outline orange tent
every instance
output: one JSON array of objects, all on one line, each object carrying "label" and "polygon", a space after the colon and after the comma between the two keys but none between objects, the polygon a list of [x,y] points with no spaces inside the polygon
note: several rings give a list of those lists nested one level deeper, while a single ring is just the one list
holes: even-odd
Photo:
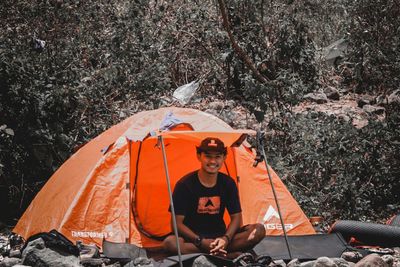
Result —
[{"label": "orange tent", "polygon": [[[170,222],[168,189],[162,151],[159,142],[161,135],[165,146],[165,151],[167,158],[167,165],[172,188],[180,177],[191,171],[199,168],[195,148],[203,138],[211,136],[220,138],[229,148],[226,163],[221,171],[230,175],[237,182],[243,211],[243,220],[245,224],[259,222],[265,225],[267,235],[283,235],[282,227],[264,163],[253,167],[255,154],[243,141],[245,136],[253,132],[248,130],[234,130],[223,121],[209,114],[197,110],[172,107],[138,113],[112,127],[89,142],[68,159],[54,174],[37,195],[14,228],[14,232],[26,238],[40,232],[47,232],[54,228],[73,241],[81,240],[85,243],[94,243],[101,246],[103,238],[113,242],[128,242],[145,248],[161,246],[158,239],[171,232]],[[314,230],[307,218],[278,176],[271,170],[272,178],[278,197],[286,230],[288,235],[315,234]],[[159,130],[165,116],[172,113],[181,123],[166,132]]]}]

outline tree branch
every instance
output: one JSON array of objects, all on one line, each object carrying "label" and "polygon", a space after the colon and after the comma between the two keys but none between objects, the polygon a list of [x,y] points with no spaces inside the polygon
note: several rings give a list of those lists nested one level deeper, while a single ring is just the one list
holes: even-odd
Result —
[{"label": "tree branch", "polygon": [[245,64],[253,73],[257,79],[259,81],[263,83],[267,83],[268,79],[261,74],[257,69],[255,65],[251,60],[250,58],[238,44],[235,39],[231,31],[229,22],[226,10],[226,6],[224,0],[218,0],[219,6],[221,13],[223,21],[223,25],[225,29],[228,34],[230,41],[233,47],[235,52],[239,57]]}]

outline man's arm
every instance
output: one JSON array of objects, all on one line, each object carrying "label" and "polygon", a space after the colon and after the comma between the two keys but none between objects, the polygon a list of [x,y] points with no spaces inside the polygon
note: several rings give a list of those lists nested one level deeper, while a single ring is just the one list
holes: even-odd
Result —
[{"label": "man's arm", "polygon": [[215,254],[217,254],[221,252],[226,253],[226,250],[229,244],[232,240],[235,234],[239,229],[242,225],[242,214],[240,211],[239,213],[231,214],[230,217],[231,221],[228,227],[224,236],[216,238],[212,244],[211,243],[212,250],[211,248],[210,253]]},{"label": "man's arm", "polygon": [[[176,220],[178,232],[185,240],[192,242],[198,237],[192,230],[183,223],[183,221],[185,217],[184,215],[176,215]],[[171,218],[171,222],[172,228],[173,230],[172,220]]]},{"label": "man's arm", "polygon": [[226,235],[227,235],[229,239],[228,241],[230,242],[238,230],[239,230],[243,223],[242,217],[242,213],[240,211],[239,213],[231,214],[230,217],[231,221],[226,231]]}]

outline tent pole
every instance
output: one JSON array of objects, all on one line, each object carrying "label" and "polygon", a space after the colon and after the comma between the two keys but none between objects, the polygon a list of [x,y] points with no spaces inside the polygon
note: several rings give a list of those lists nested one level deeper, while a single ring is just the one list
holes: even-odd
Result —
[{"label": "tent pole", "polygon": [[174,207],[173,203],[172,192],[171,187],[169,174],[167,160],[164,143],[163,138],[161,135],[157,138],[161,143],[163,158],[164,163],[164,167],[166,175],[167,184],[169,196],[171,208],[172,217],[174,234],[175,234],[177,250],[178,250],[179,266],[183,267],[183,265],[180,247],[179,241],[179,237],[178,232],[176,220]]},{"label": "tent pole", "polygon": [[129,172],[128,177],[129,175],[127,186],[126,186],[129,191],[128,192],[129,203],[128,204],[129,211],[128,212],[128,232],[129,230],[127,241],[126,239],[126,243],[130,243],[131,237],[131,216],[132,206],[131,208],[132,203],[131,186],[131,158],[132,142],[129,138],[128,140],[129,150]]},{"label": "tent pole", "polygon": [[262,136],[261,132],[257,132],[257,135],[259,150],[262,154],[269,179],[273,193],[275,202],[277,207],[280,220],[282,227],[287,248],[289,254],[289,258],[292,259],[292,256],[288,240],[287,234],[282,215],[281,211],[276,192],[272,179],[270,172],[270,168],[268,167],[266,155],[264,147],[263,140],[264,136]]}]

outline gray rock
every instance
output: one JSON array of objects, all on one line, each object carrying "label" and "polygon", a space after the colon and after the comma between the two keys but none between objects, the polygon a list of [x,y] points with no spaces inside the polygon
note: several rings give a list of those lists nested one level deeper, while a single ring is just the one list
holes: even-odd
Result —
[{"label": "gray rock", "polygon": [[321,257],[319,258],[315,261],[315,262],[313,266],[316,267],[337,267],[337,266],[333,260],[327,257]]},{"label": "gray rock", "polygon": [[154,267],[154,265],[150,259],[143,257],[139,257],[135,259],[124,265],[122,266],[125,267]]},{"label": "gray rock", "polygon": [[350,117],[344,114],[340,114],[339,113],[338,118],[345,122],[350,122],[351,118],[350,120]]},{"label": "gray rock", "polygon": [[348,42],[345,38],[341,38],[339,39],[328,46],[324,48],[323,47],[322,55],[329,64],[333,65],[338,64],[338,60],[342,58],[346,55],[348,47]]},{"label": "gray rock", "polygon": [[363,258],[362,254],[356,251],[347,251],[342,254],[341,257],[342,258],[348,262],[352,262],[355,263],[359,261],[359,260]]},{"label": "gray rock", "polygon": [[17,258],[13,258],[5,257],[1,263],[0,261],[0,267],[10,267],[21,263],[22,261],[21,259]]},{"label": "gray rock", "polygon": [[400,89],[396,90],[393,93],[389,95],[387,101],[388,99],[388,104],[396,103],[400,103]]},{"label": "gray rock", "polygon": [[194,260],[194,261],[192,265],[192,267],[217,267],[214,263],[210,262],[205,256],[200,256],[198,257]]},{"label": "gray rock", "polygon": [[313,261],[309,261],[301,263],[300,267],[313,267],[316,261],[315,260]]},{"label": "gray rock", "polygon": [[301,261],[300,263],[299,259],[294,259],[290,261],[287,265],[287,267],[300,267],[301,265]]},{"label": "gray rock", "polygon": [[286,267],[286,263],[282,260],[275,260],[274,262],[269,265],[269,266],[278,267]]},{"label": "gray rock", "polygon": [[215,110],[221,110],[225,106],[223,102],[221,101],[216,101],[212,102],[207,105],[208,107],[209,108]]},{"label": "gray rock", "polygon": [[379,115],[384,114],[385,110],[385,108],[376,106],[368,105],[364,105],[363,108],[364,111],[370,114],[375,114]]},{"label": "gray rock", "polygon": [[21,258],[21,251],[17,249],[18,250],[12,250],[9,252],[9,256],[12,258]]},{"label": "gray rock", "polygon": [[377,254],[370,254],[362,259],[357,263],[353,266],[356,267],[389,267],[385,261]]},{"label": "gray rock", "polygon": [[303,99],[309,100],[316,103],[320,104],[327,103],[328,101],[328,99],[325,93],[311,93],[304,95]]},{"label": "gray rock", "polygon": [[324,91],[324,92],[328,99],[337,100],[341,99],[340,98],[340,94],[339,91],[335,88],[330,86],[330,87],[325,88]]},{"label": "gray rock", "polygon": [[31,266],[19,264],[15,265],[12,267],[31,267]]},{"label": "gray rock", "polygon": [[389,267],[392,267],[394,263],[395,258],[391,255],[384,255],[381,257],[383,261],[387,263]]},{"label": "gray rock", "polygon": [[357,101],[358,107],[362,108],[365,105],[372,105],[376,103],[376,102],[373,96],[368,95],[364,95],[359,99]]},{"label": "gray rock", "polygon": [[337,266],[340,267],[350,267],[349,261],[348,263],[345,259],[341,258],[332,258],[332,259]]},{"label": "gray rock", "polygon": [[81,267],[78,257],[74,256],[64,256],[48,248],[46,248],[43,239],[39,238],[28,243],[27,247],[24,250],[22,254],[22,262],[24,265],[46,267],[51,267],[55,266],[60,267]]}]

